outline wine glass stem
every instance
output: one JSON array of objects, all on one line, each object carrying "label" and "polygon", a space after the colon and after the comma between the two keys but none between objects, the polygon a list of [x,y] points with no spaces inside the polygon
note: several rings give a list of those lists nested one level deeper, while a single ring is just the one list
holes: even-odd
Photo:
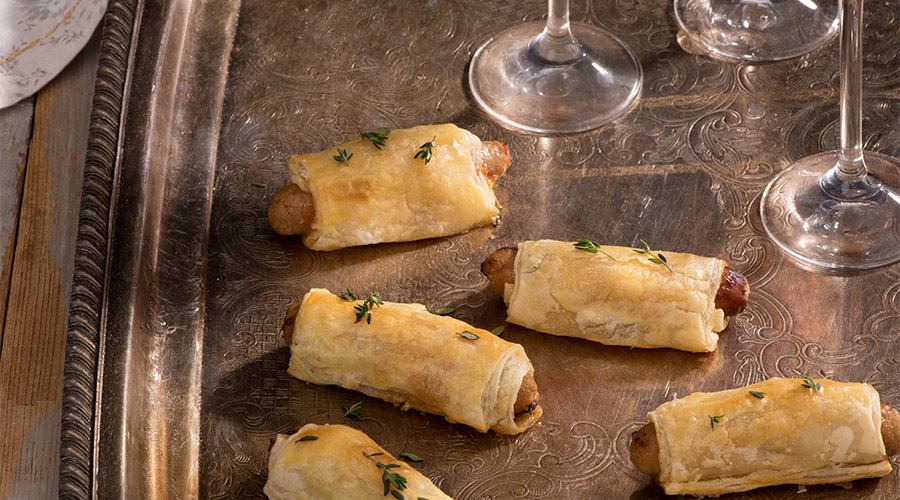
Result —
[{"label": "wine glass stem", "polygon": [[568,0],[548,0],[548,15],[545,29],[533,42],[530,49],[532,53],[548,64],[568,64],[573,62],[581,56],[581,47],[572,35],[569,20],[569,5]]},{"label": "wine glass stem", "polygon": [[861,41],[863,0],[843,0],[841,11],[840,56],[840,78],[841,147],[838,157],[838,168],[836,173],[839,179],[846,183],[858,182],[866,176],[866,170],[863,160],[862,135],[862,39]]}]

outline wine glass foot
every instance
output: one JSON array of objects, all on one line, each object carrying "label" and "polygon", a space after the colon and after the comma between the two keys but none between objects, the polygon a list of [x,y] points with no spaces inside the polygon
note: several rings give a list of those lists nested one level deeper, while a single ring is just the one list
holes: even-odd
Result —
[{"label": "wine glass foot", "polygon": [[512,126],[536,132],[549,133],[579,132],[596,128],[612,121],[627,112],[635,102],[640,92],[642,81],[642,71],[638,60],[624,44],[606,31],[586,24],[572,23],[571,28],[578,48],[576,57],[564,63],[554,63],[540,57],[531,46],[546,26],[542,21],[515,26],[490,39],[476,51],[470,64],[469,83],[473,98],[492,116]]},{"label": "wine glass foot", "polygon": [[763,226],[770,237],[780,248],[793,257],[818,267],[839,270],[858,270],[878,267],[900,260],[900,159],[867,151],[864,156],[868,176],[858,182],[843,182],[836,174],[838,152],[826,152],[801,159],[775,177],[763,192],[760,207]]},{"label": "wine glass foot", "polygon": [[714,54],[730,58],[757,62],[782,60],[800,56],[821,47],[835,36],[839,27],[839,0],[676,0],[674,5],[676,20],[683,34],[694,44],[698,44]]}]

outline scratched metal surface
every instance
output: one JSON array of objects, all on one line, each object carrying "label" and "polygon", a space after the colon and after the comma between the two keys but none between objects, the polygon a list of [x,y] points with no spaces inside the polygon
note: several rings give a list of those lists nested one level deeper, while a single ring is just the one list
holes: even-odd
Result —
[{"label": "scratched metal surface", "polygon": [[[646,83],[639,103],[627,116],[599,130],[570,136],[543,136],[504,128],[478,109],[465,89],[467,63],[478,44],[510,25],[543,18],[542,1],[451,2],[274,0],[245,2],[147,1],[143,4],[123,136],[104,332],[95,455],[95,495],[101,497],[207,498],[262,497],[269,441],[308,422],[349,424],[362,430],[394,454],[411,450],[426,459],[416,467],[457,500],[536,498],[662,498],[660,490],[628,461],[628,439],[652,408],[679,395],[737,387],[773,376],[807,375],[873,383],[887,403],[900,404],[900,265],[848,276],[825,275],[802,268],[778,252],[764,234],[757,214],[759,195],[769,179],[792,160],[838,146],[837,43],[795,60],[763,65],[738,64],[687,53],[678,46],[670,1],[572,2],[572,19],[597,24],[620,35],[642,61]],[[533,362],[545,412],[540,424],[516,438],[483,433],[341,389],[309,385],[286,375],[289,352],[279,333],[283,311],[312,287],[377,291],[387,300],[458,306],[455,316],[487,329],[504,323],[504,307],[477,269],[492,250],[526,239],[590,237],[604,244],[634,245],[640,237],[659,249],[722,257],[751,280],[750,306],[722,333],[716,353],[701,355],[665,350],[634,350],[545,335],[508,324],[505,338],[522,344]],[[452,121],[486,139],[508,143],[515,163],[495,188],[504,208],[501,226],[447,238],[317,253],[271,231],[265,221],[269,199],[286,182],[288,155],[321,150],[379,126],[395,128]],[[900,156],[900,9],[897,2],[867,2],[865,140],[869,149]],[[895,499],[900,497],[900,473],[857,482],[849,489],[832,486],[766,488],[739,497],[753,499]],[[364,400],[362,421],[346,420],[341,406]]]}]

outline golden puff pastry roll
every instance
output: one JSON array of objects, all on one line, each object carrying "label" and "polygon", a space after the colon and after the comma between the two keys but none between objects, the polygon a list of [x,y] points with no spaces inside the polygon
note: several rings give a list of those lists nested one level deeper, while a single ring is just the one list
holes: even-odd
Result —
[{"label": "golden puff pastry roll", "polygon": [[322,425],[308,424],[292,435],[279,434],[270,450],[267,481],[263,491],[270,500],[382,500],[386,497],[393,498],[440,500],[453,500],[427,478],[411,467],[389,454],[364,433],[343,425]]},{"label": "golden puff pastry roll", "polygon": [[539,240],[520,243],[517,248],[503,248],[490,255],[482,265],[482,271],[507,304],[509,322],[550,334],[582,338],[606,344],[646,348],[672,348],[695,352],[710,352],[716,349],[718,334],[727,324],[726,317],[741,312],[746,305],[749,289],[746,279],[719,259],[665,251],[663,263],[658,252],[613,246],[601,246],[588,240],[573,242]]},{"label": "golden puff pastry roll", "polygon": [[416,240],[457,234],[499,220],[500,207],[491,187],[511,163],[507,147],[503,143],[482,141],[475,135],[452,124],[419,126],[401,130],[378,129],[385,134],[367,134],[324,151],[290,157],[291,183],[273,197],[269,210],[269,223],[280,235],[304,234],[303,243],[313,250],[329,251],[352,246]]},{"label": "golden puff pastry roll", "polygon": [[841,483],[864,478],[880,477],[891,472],[887,451],[897,453],[898,436],[893,430],[900,417],[895,408],[880,404],[878,392],[871,385],[824,380],[774,378],[743,388],[712,393],[698,393],[662,404],[647,415],[649,423],[632,435],[631,458],[637,469],[652,475],[667,494],[716,495],[781,484],[810,484]]},{"label": "golden puff pastry roll", "polygon": [[344,291],[342,298],[322,289],[311,289],[301,302],[289,308],[286,316],[284,333],[291,350],[288,372],[299,379],[316,384],[341,386],[399,405],[403,410],[414,409],[443,416],[450,422],[466,424],[482,432],[492,430],[501,434],[518,434],[532,426],[542,415],[531,363],[522,347],[456,319],[432,314],[422,304],[404,304],[367,300],[351,300]]}]

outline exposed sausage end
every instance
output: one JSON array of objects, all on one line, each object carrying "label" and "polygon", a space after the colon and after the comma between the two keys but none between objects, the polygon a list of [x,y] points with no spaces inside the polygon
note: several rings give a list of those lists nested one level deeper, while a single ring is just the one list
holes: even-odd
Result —
[{"label": "exposed sausage end", "polygon": [[887,455],[892,456],[900,452],[900,412],[890,405],[881,402],[881,415],[882,421],[881,428],[881,432]]},{"label": "exposed sausage end", "polygon": [[290,346],[292,343],[292,338],[295,326],[295,322],[301,306],[302,302],[296,302],[287,308],[282,328],[282,334],[286,344]]},{"label": "exposed sausage end", "polygon": [[312,196],[294,183],[290,183],[274,195],[268,210],[268,220],[270,225],[276,233],[283,235],[298,235],[307,233],[311,227],[315,214]]},{"label": "exposed sausage end", "polygon": [[657,476],[661,471],[659,460],[659,448],[654,423],[650,423],[645,425],[632,434],[630,446],[630,458],[636,469],[641,472],[653,476]]},{"label": "exposed sausage end", "polygon": [[498,294],[503,296],[506,283],[507,284],[515,283],[515,270],[514,265],[517,252],[517,248],[513,247],[505,247],[497,250],[490,254],[481,265],[481,271],[488,279],[493,290]]},{"label": "exposed sausage end", "polygon": [[721,276],[720,286],[716,293],[715,302],[715,307],[722,310],[726,317],[733,316],[743,312],[747,304],[749,296],[749,284],[746,278],[739,272],[727,266],[725,266]]},{"label": "exposed sausage end", "polygon": [[517,398],[514,405],[514,413],[519,414],[533,411],[538,405],[539,394],[536,383],[531,373],[525,375],[517,393]]}]

